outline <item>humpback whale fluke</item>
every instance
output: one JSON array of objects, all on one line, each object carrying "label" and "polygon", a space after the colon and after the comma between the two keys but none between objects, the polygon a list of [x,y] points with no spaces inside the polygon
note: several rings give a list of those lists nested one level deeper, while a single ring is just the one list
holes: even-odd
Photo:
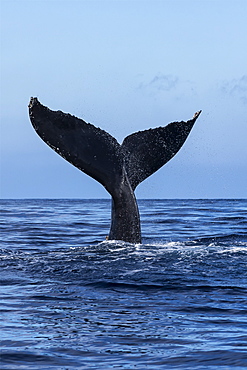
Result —
[{"label": "humpback whale fluke", "polygon": [[121,240],[133,243],[141,243],[141,233],[139,213],[134,191],[140,183],[155,172],[171,159],[181,148],[189,134],[201,111],[197,112],[191,120],[171,123],[166,126],[137,132],[126,137],[121,145],[109,134],[103,130],[74,116],[58,111],[53,111],[41,104],[37,98],[31,98],[29,105],[29,114],[31,122],[35,130],[42,140],[65,159],[85,173],[102,184],[112,197],[112,216],[109,240]]}]

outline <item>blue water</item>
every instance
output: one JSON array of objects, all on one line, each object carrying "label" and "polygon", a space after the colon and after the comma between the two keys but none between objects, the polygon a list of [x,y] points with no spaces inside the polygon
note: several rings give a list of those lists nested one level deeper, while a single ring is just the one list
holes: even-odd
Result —
[{"label": "blue water", "polygon": [[109,230],[110,218],[110,202],[106,200],[1,200],[1,213],[1,369],[222,369],[242,369],[247,367],[247,200],[139,200],[142,225],[143,244],[135,245],[122,242],[104,241]]}]

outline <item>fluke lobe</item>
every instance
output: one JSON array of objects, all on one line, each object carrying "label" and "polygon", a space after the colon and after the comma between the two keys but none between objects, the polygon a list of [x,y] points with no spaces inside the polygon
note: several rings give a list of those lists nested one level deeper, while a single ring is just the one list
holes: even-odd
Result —
[{"label": "fluke lobe", "polygon": [[182,147],[201,111],[197,112],[191,120],[171,123],[166,126],[137,132],[126,137],[121,145],[109,134],[103,130],[74,116],[58,111],[53,111],[41,104],[37,98],[31,98],[29,105],[29,114],[32,125],[42,140],[65,159],[82,171],[102,184],[112,197],[112,213],[109,240],[120,240],[133,243],[141,243],[141,232],[139,212],[134,192],[137,186],[144,180],[155,172],[171,159]]}]

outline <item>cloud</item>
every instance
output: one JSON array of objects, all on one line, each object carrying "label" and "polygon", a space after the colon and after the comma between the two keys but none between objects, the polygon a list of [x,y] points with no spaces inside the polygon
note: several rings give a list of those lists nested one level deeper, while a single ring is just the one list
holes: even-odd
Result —
[{"label": "cloud", "polygon": [[148,91],[152,93],[163,92],[170,91],[176,87],[178,83],[178,77],[171,75],[157,74],[151,81],[147,82],[141,82],[138,87],[139,89]]},{"label": "cloud", "polygon": [[225,81],[223,84],[222,88],[223,92],[235,97],[238,97],[243,104],[247,104],[247,75],[243,75],[241,78],[237,79],[233,79],[229,81]]}]

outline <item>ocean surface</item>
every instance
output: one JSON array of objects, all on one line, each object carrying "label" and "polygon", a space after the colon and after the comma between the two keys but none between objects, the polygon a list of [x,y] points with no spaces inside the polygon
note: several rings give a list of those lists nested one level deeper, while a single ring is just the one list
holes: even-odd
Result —
[{"label": "ocean surface", "polygon": [[1,200],[1,369],[179,369],[247,369],[247,200],[138,200],[141,217],[143,244],[133,244],[105,240],[110,224],[110,200]]}]

